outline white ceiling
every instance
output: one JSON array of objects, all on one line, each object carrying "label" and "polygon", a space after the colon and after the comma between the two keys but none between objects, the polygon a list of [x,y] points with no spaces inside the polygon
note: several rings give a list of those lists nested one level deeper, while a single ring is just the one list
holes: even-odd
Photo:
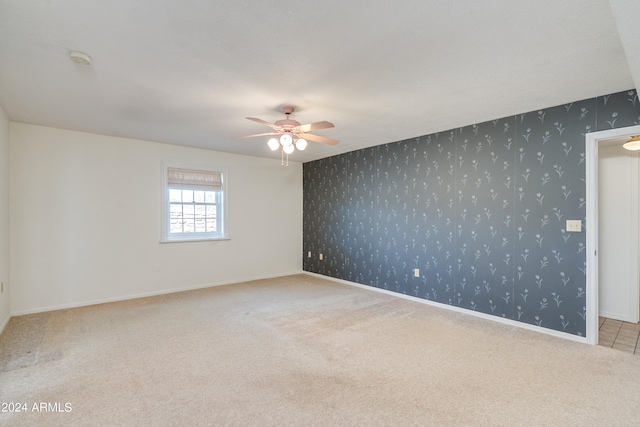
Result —
[{"label": "white ceiling", "polygon": [[[337,127],[315,132],[341,141],[334,147],[313,143],[303,152],[296,152],[290,159],[305,162],[345,152],[632,88],[640,84],[640,0],[478,0],[316,1],[272,0],[235,1],[189,0],[0,0],[0,105],[12,121],[246,154],[280,158],[266,147],[266,138],[233,139],[237,136],[270,131],[244,117],[257,117],[271,122],[284,118],[279,107],[292,104],[297,110],[291,117],[303,123],[328,120]],[[77,65],[68,58],[70,50],[84,51],[93,58],[90,66]]]}]

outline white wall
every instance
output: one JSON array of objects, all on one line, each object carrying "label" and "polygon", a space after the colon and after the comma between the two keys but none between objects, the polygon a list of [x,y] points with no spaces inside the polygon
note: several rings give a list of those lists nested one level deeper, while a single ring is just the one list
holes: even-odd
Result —
[{"label": "white wall", "polygon": [[0,106],[0,279],[3,283],[3,291],[0,295],[0,334],[8,322],[10,317],[10,294],[9,289],[10,285],[9,281],[10,277],[9,256],[9,137],[9,120]]},{"label": "white wall", "polygon": [[[10,155],[10,198],[11,308],[13,315],[178,290],[297,273],[302,270],[302,165],[292,161],[287,169],[280,166],[280,161],[129,139],[104,136],[11,122]],[[161,243],[161,161],[218,167],[228,170],[228,228],[231,240],[214,242]]]},{"label": "white wall", "polygon": [[638,234],[638,154],[625,150],[620,144],[611,146],[601,146],[598,151],[598,245],[599,267],[598,289],[599,315],[605,317],[634,323],[638,321]]}]

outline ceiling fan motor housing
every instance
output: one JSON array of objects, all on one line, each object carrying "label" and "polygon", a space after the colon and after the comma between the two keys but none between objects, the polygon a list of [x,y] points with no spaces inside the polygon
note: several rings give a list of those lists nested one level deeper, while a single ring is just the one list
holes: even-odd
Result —
[{"label": "ceiling fan motor housing", "polygon": [[295,127],[300,126],[300,122],[290,119],[289,116],[294,111],[294,107],[290,106],[282,106],[282,111],[286,114],[287,118],[283,120],[279,120],[274,123],[275,126],[281,127],[283,132],[292,133]]},{"label": "ceiling fan motor housing", "polygon": [[274,123],[274,125],[279,127],[283,129],[284,131],[291,132],[293,131],[295,127],[300,126],[300,124],[298,121],[287,119],[283,120],[279,120]]}]

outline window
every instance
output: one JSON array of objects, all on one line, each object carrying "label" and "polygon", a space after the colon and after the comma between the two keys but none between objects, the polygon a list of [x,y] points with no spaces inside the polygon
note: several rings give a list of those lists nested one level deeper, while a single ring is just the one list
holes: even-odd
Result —
[{"label": "window", "polygon": [[222,239],[226,238],[225,225],[225,172],[201,167],[189,167],[167,164],[163,164],[163,225],[162,242]]}]

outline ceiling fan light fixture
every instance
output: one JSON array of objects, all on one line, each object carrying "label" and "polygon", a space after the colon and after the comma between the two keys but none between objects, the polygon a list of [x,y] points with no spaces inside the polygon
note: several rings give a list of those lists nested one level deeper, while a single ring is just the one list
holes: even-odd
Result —
[{"label": "ceiling fan light fixture", "polygon": [[276,138],[271,138],[270,140],[269,138],[267,145],[268,143],[269,148],[273,151],[277,150],[279,148],[280,144]]},{"label": "ceiling fan light fixture", "polygon": [[639,151],[640,149],[640,135],[633,135],[624,145],[623,143],[623,148],[624,148],[631,151]]},{"label": "ceiling fan light fixture", "polygon": [[246,119],[271,128],[272,132],[243,136],[237,138],[243,138],[270,135],[276,135],[268,139],[267,144],[269,148],[273,151],[281,150],[282,165],[285,166],[285,153],[287,161],[286,165],[288,166],[288,156],[297,150],[302,151],[306,149],[309,140],[323,144],[334,145],[340,141],[327,137],[316,135],[310,132],[318,130],[331,128],[335,127],[333,123],[326,121],[315,122],[302,125],[297,121],[290,118],[290,114],[294,112],[294,107],[290,106],[285,106],[281,110],[286,114],[286,119],[276,121],[272,123],[266,121],[258,118],[246,117]]},{"label": "ceiling fan light fixture", "polygon": [[292,138],[290,134],[284,133],[280,138],[280,142],[284,148],[285,147],[292,146],[293,139]]},{"label": "ceiling fan light fixture", "polygon": [[291,154],[293,153],[295,149],[293,144],[290,144],[283,147],[283,151],[287,154]]}]

